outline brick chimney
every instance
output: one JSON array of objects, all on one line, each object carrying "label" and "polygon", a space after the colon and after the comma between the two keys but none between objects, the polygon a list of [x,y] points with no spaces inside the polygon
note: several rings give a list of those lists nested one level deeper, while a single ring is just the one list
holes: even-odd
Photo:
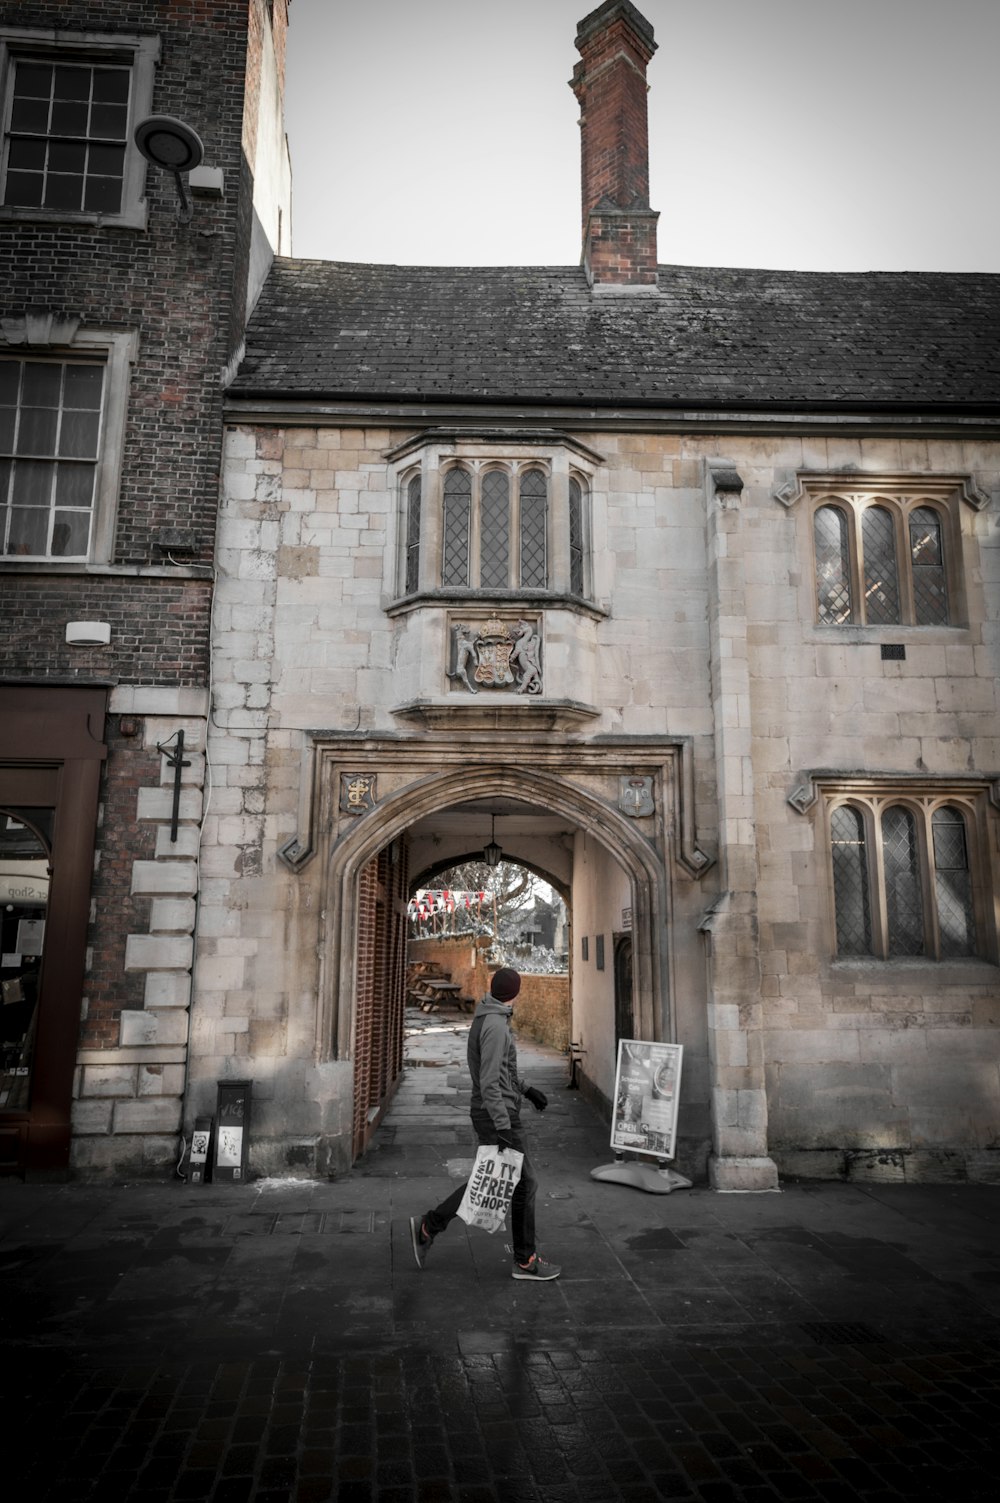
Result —
[{"label": "brick chimney", "polygon": [[655,292],[657,288],[656,212],[649,208],[648,136],[646,68],[656,48],[652,26],[628,0],[608,0],[580,21],[575,43],[581,55],[570,84],[580,104],[583,241],[582,262],[594,292]]}]

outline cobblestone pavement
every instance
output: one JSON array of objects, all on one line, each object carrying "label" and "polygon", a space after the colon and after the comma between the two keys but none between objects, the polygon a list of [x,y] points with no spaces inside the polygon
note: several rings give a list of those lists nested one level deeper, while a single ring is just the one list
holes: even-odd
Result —
[{"label": "cobblestone pavement", "polygon": [[996,1499],[1000,1189],[986,1185],[787,1184],[779,1195],[721,1196],[699,1187],[660,1197],[590,1179],[590,1169],[611,1159],[605,1128],[577,1092],[567,1091],[563,1057],[522,1045],[525,1073],[550,1094],[549,1111],[529,1123],[540,1176],[539,1227],[543,1250],[565,1268],[560,1281],[535,1287],[512,1281],[502,1232],[491,1238],[454,1223],[419,1271],[409,1248],[407,1217],[440,1199],[471,1163],[462,1021],[410,1013],[404,1081],[368,1155],[351,1175],[333,1183],[262,1181],[239,1188],[174,1184],[1,1186],[0,1211],[6,1433],[3,1497],[21,1500],[245,1503],[575,1503],[579,1500]]}]

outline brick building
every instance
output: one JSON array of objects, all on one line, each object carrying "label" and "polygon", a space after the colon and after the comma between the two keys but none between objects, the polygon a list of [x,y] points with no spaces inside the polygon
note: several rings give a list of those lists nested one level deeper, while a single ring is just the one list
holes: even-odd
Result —
[{"label": "brick building", "polygon": [[[0,581],[5,629],[0,652],[0,877],[3,888],[3,1082],[0,1088],[0,1164],[9,1170],[162,1169],[176,1160],[184,1085],[209,678],[209,639],[225,380],[240,350],[246,319],[275,250],[288,250],[288,174],[281,115],[287,0],[143,1],[14,0],[0,8],[0,88],[4,127],[0,216],[4,274],[0,305]],[[189,177],[148,164],[134,143],[135,128],[152,117],[179,119],[201,138],[205,157]]]}]

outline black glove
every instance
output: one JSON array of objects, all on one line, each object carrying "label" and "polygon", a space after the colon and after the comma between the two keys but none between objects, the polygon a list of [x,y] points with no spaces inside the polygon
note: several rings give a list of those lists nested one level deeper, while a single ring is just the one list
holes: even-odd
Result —
[{"label": "black glove", "polygon": [[497,1145],[500,1150],[514,1150],[516,1146],[508,1129],[497,1129]]},{"label": "black glove", "polygon": [[544,1111],[548,1103],[546,1095],[536,1088],[532,1087],[527,1087],[523,1093],[539,1113]]}]

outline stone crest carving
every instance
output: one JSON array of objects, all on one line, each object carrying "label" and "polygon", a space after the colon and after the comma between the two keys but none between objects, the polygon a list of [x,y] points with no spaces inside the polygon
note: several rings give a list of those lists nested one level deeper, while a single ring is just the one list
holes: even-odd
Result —
[{"label": "stone crest carving", "polygon": [[511,690],[520,694],[540,694],[542,689],[541,642],[538,618],[504,621],[494,614],[482,621],[457,621],[451,624],[449,678],[457,688],[476,695],[482,690]]},{"label": "stone crest carving", "polygon": [[376,801],[376,775],[353,772],[342,772],[340,805],[341,811],[353,814],[362,814],[374,808]]},{"label": "stone crest carving", "polygon": [[618,806],[621,812],[631,817],[641,817],[654,813],[654,803],[652,787],[653,781],[650,776],[622,776],[619,780],[619,793]]}]

